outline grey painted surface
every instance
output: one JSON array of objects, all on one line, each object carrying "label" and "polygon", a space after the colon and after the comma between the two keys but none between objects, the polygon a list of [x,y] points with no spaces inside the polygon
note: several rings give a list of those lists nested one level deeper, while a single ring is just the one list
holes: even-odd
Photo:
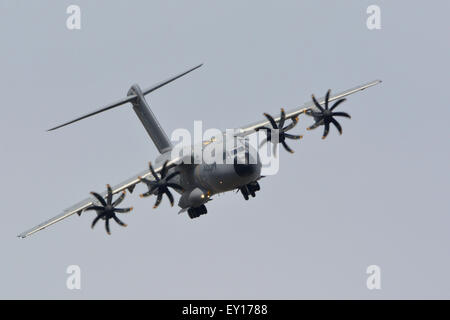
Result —
[{"label": "grey painted surface", "polygon": [[[349,1],[345,4],[329,1],[290,1],[276,2],[245,1],[134,2],[134,6],[121,1],[75,1],[82,7],[82,31],[70,31],[65,28],[65,9],[72,1],[49,2],[0,1],[2,116],[0,120],[2,196],[0,298],[430,298],[449,298],[449,169],[447,86],[449,46],[447,39],[449,3],[444,2],[381,1],[383,30],[370,32],[365,25],[367,6],[377,1]],[[146,168],[147,162],[159,154],[131,109],[120,108],[51,133],[44,132],[51,126],[94,109],[124,96],[133,82],[146,87],[199,62],[206,62],[204,67],[149,96],[149,104],[168,134],[180,127],[192,129],[194,120],[204,119],[204,127],[230,128],[260,120],[262,112],[278,113],[280,107],[292,108],[310,100],[311,92],[321,97],[329,87],[337,92],[380,77],[384,83],[354,96],[339,108],[352,114],[352,121],[341,120],[345,132],[340,138],[333,129],[326,141],[320,139],[321,131],[306,134],[293,155],[282,152],[280,173],[261,182],[262,192],[246,203],[240,194],[231,193],[211,201],[207,214],[194,222],[164,202],[157,211],[151,209],[155,199],[143,200],[134,195],[123,202],[136,207],[133,213],[123,219],[130,225],[125,229],[114,226],[109,238],[99,225],[93,232],[89,227],[92,216],[74,217],[23,241],[15,237],[17,233],[54,215],[95,190],[103,190],[106,183],[114,184]],[[82,291],[68,291],[65,286],[67,265],[78,264],[82,271]],[[365,268],[374,263],[382,269],[382,291],[367,291]],[[310,120],[300,123],[299,134]]]}]

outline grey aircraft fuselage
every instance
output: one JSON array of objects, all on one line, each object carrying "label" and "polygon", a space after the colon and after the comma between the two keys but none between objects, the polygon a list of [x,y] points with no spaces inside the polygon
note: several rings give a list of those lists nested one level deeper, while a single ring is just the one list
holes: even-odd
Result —
[{"label": "grey aircraft fuselage", "polygon": [[[168,174],[177,171],[181,173],[171,180],[184,188],[182,192],[176,190],[181,196],[178,205],[183,211],[189,208],[196,208],[204,204],[210,200],[213,195],[230,191],[235,190],[241,187],[257,181],[261,178],[261,172],[262,164],[257,150],[242,140],[238,139],[235,147],[229,150],[225,150],[221,143],[218,149],[223,149],[220,161],[195,161],[194,152],[195,148],[191,148],[191,153],[182,158],[189,160],[168,170]],[[216,148],[215,144],[220,142],[215,142],[203,143],[200,149],[203,153],[206,148]],[[163,159],[170,156],[167,153],[158,158]],[[157,160],[157,162],[162,162],[162,160]]]}]

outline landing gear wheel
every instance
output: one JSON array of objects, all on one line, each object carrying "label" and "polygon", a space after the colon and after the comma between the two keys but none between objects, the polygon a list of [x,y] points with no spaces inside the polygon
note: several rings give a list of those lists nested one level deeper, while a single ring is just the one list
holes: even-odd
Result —
[{"label": "landing gear wheel", "polygon": [[239,188],[245,200],[249,200],[249,195],[251,195],[253,197],[255,197],[255,192],[260,190],[259,182],[255,181],[253,182],[252,182]]},{"label": "landing gear wheel", "polygon": [[205,205],[201,205],[201,206],[193,208],[189,208],[188,211],[188,216],[192,219],[197,218],[207,213],[207,209]]}]

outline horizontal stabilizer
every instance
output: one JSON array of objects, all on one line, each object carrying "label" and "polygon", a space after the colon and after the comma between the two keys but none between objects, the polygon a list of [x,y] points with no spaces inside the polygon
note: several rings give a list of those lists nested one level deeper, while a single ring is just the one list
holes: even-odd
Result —
[{"label": "horizontal stabilizer", "polygon": [[132,96],[127,96],[127,97],[113,103],[109,104],[109,105],[92,112],[84,115],[75,119],[47,130],[48,131],[52,131],[70,124],[94,115],[108,110],[116,107],[131,101],[136,98],[136,95],[130,95]]},{"label": "horizontal stabilizer", "polygon": [[[137,98],[137,94],[131,94],[124,98],[92,112],[67,122],[52,128],[46,131],[52,131],[65,126],[86,118],[108,110],[119,106],[132,101]],[[158,83],[153,86],[142,91],[143,96],[144,95],[148,94],[181,77],[201,67],[204,64],[200,64],[195,67],[188,70],[182,73],[172,77],[164,81]]]},{"label": "horizontal stabilizer", "polygon": [[158,89],[167,84],[199,68],[204,64],[201,64],[184,72],[180,74],[161,82],[151,87],[144,90],[143,89],[143,94],[146,95]]}]

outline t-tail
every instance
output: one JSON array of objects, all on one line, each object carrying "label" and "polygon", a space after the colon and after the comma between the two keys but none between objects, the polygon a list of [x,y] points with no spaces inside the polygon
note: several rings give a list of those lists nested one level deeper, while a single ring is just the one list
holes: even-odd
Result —
[{"label": "t-tail", "polygon": [[151,87],[144,90],[142,90],[136,83],[129,89],[127,97],[110,104],[97,110],[57,126],[50,129],[47,131],[52,131],[78,121],[127,103],[131,103],[136,114],[160,153],[164,153],[171,150],[172,146],[171,142],[151,110],[145,98],[146,95],[183,76],[201,67],[204,64],[201,64],[184,72],[159,83],[158,83]]}]

